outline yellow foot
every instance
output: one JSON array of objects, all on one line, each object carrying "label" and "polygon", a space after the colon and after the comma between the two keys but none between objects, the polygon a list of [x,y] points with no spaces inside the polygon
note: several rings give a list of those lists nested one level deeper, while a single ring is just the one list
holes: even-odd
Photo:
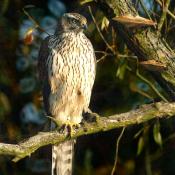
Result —
[{"label": "yellow foot", "polygon": [[62,128],[63,126],[63,130],[67,129],[68,131],[68,136],[71,137],[72,137],[74,129],[75,128],[81,127],[80,126],[80,124],[69,122],[71,121],[68,121],[64,124],[63,124]]},{"label": "yellow foot", "polygon": [[60,124],[55,118],[48,116],[46,117],[52,120],[50,121],[53,121],[59,129],[59,130],[61,133],[68,132],[68,136],[71,137],[72,137],[73,132],[74,128],[79,128],[80,126],[80,124],[74,123],[73,123],[70,121],[66,121],[64,124],[60,125]]}]

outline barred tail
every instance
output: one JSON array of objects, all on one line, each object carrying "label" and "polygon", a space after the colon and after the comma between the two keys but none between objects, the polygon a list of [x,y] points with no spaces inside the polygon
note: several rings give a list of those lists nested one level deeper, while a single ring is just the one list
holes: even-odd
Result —
[{"label": "barred tail", "polygon": [[72,163],[74,150],[74,146],[75,140],[69,140],[71,141],[67,141],[58,145],[54,145],[52,148],[52,175],[72,175]]}]

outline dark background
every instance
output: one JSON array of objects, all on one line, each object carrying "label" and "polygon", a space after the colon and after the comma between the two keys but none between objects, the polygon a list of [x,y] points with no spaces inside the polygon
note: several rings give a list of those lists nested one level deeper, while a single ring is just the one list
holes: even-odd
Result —
[{"label": "dark background", "polygon": [[[104,15],[97,6],[93,2],[91,5],[92,10],[100,29],[106,40],[116,51],[117,55],[112,55],[99,34],[88,10],[87,4],[83,5],[78,1],[74,0],[42,0],[38,1],[34,0],[0,0],[0,142],[11,143],[16,143],[22,140],[48,128],[49,121],[44,115],[42,103],[40,84],[37,78],[37,57],[40,44],[42,40],[47,34],[34,27],[34,22],[24,14],[23,9],[25,6],[25,11],[32,16],[44,30],[51,34],[54,32],[54,28],[61,15],[65,12],[77,12],[82,14],[88,19],[89,27],[86,34],[91,40],[96,51],[102,51],[110,54],[104,59],[97,63],[97,74],[91,100],[91,109],[101,115],[106,116],[117,113],[125,112],[131,109],[134,109],[143,104],[161,100],[149,86],[135,75],[136,65],[136,60],[132,57],[133,55],[127,48],[122,39],[110,26],[103,27],[104,21]],[[120,143],[118,160],[117,175],[175,175],[175,136],[174,132],[175,128],[175,120],[172,118],[165,120],[153,120],[147,123],[129,127],[125,131]],[[75,175],[106,175],[110,174],[114,161],[116,140],[122,129],[117,129],[108,132],[91,135],[78,138],[76,146],[74,172]],[[16,163],[11,162],[12,157],[4,156],[0,156],[0,175],[38,175],[50,174],[51,159],[51,145],[38,150],[30,156]],[[162,34],[173,47],[175,34],[173,19],[168,16],[162,31]],[[145,0],[144,4],[150,14],[154,20],[158,20],[162,12],[160,6],[151,0]],[[144,68],[139,66],[140,73],[152,83],[166,98],[166,93],[158,85],[151,76]],[[145,16],[145,12],[137,1],[133,1],[136,7],[142,16]],[[33,29],[33,35],[34,39],[31,43],[27,36],[28,29]],[[174,2],[172,1],[169,9],[174,13]],[[96,52],[97,59],[102,58],[103,53]],[[133,71],[131,73],[127,68],[128,65]],[[156,140],[158,134],[160,138]]]}]

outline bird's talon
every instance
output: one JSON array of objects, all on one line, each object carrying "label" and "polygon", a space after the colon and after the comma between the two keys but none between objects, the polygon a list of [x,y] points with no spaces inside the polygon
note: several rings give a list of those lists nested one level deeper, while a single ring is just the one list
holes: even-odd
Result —
[{"label": "bird's talon", "polygon": [[64,125],[65,127],[66,129],[67,127],[68,132],[68,136],[71,138],[73,134],[74,130],[74,128],[79,128],[80,126],[80,124],[73,123],[69,122],[68,122]]},{"label": "bird's talon", "polygon": [[66,128],[65,124],[64,126],[63,124],[60,128],[59,126],[59,130],[58,128],[60,134],[63,134],[65,132]]}]

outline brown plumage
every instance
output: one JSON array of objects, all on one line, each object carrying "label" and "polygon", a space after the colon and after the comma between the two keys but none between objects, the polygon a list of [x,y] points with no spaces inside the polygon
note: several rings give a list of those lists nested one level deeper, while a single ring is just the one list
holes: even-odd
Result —
[{"label": "brown plumage", "polygon": [[[75,13],[66,13],[60,20],[54,35],[47,37],[43,42],[40,49],[38,63],[40,80],[43,81],[43,97],[45,109],[47,114],[55,118],[60,125],[68,124],[71,125],[76,125],[80,123],[82,119],[82,115],[83,111],[87,111],[89,105],[92,88],[94,82],[95,76],[95,69],[96,61],[95,57],[94,50],[91,43],[88,38],[84,35],[83,30],[86,26],[86,18],[79,14]],[[65,141],[67,142],[57,145],[53,146],[52,161],[52,175],[72,175],[72,161],[73,149],[74,141]]]}]

